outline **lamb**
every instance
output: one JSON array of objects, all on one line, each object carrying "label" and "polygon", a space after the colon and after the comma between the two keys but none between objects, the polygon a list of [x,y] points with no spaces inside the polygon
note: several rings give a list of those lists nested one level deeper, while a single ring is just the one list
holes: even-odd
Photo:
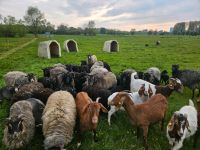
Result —
[{"label": "lamb", "polygon": [[9,72],[4,75],[4,79],[6,86],[10,87],[14,87],[16,88],[15,90],[17,91],[19,86],[23,85],[27,83],[37,81],[36,76],[35,78],[34,74],[30,73],[29,74],[19,71],[13,71]]},{"label": "lamb", "polygon": [[184,86],[186,86],[192,90],[192,96],[191,100],[192,98],[193,100],[194,96],[195,89],[198,89],[199,91],[198,97],[199,95],[200,97],[200,72],[196,71],[188,70],[179,70],[179,65],[172,65],[172,77],[180,79]]},{"label": "lamb", "polygon": [[11,150],[15,149],[19,149],[29,144],[32,139],[34,135],[35,129],[35,125],[37,125],[41,123],[41,118],[44,105],[40,100],[36,99],[30,99],[26,100],[22,100],[17,102],[12,105],[10,109],[10,113],[9,118],[7,118],[5,127],[4,131],[3,142],[7,148]]},{"label": "lamb", "polygon": [[79,133],[79,140],[77,146],[79,147],[81,144],[81,136],[83,132],[88,130],[92,130],[94,134],[94,141],[97,141],[96,135],[96,131],[98,124],[99,119],[99,115],[100,109],[104,112],[108,112],[106,108],[100,103],[98,103],[98,97],[96,101],[97,102],[93,102],[90,97],[89,97],[87,93],[83,92],[79,92],[76,97],[76,104],[77,112],[79,119],[80,123],[79,130],[81,130],[77,133]]},{"label": "lamb", "polygon": [[184,139],[188,138],[193,135],[194,135],[197,130],[197,125],[198,127],[197,120],[197,112],[192,101],[193,100],[189,100],[189,105],[185,106],[183,106],[180,110],[175,112],[172,117],[170,121],[167,126],[167,137],[172,150],[176,150],[180,149],[183,145],[183,143]]},{"label": "lamb", "polygon": [[[150,87],[149,87],[148,91],[145,91],[145,85],[142,85],[138,92],[127,93],[127,94],[131,99],[134,103],[135,104],[140,104],[142,103],[152,96],[152,91]],[[124,110],[124,108],[123,107],[119,107],[111,106],[111,107],[108,113],[108,124],[110,125],[111,116],[120,109],[120,110]],[[110,103],[114,98],[117,94],[126,94],[126,92],[116,92],[114,93],[108,97],[108,105],[110,105]]]},{"label": "lamb", "polygon": [[[134,125],[143,129],[143,133],[144,145],[145,150],[147,150],[148,149],[147,140],[148,131],[149,125],[157,122],[162,121],[162,124],[161,129],[163,129],[164,119],[167,109],[168,102],[167,101],[166,97],[160,94],[157,94],[153,96],[146,101],[144,103],[135,105],[133,101],[131,99],[127,94],[119,94],[115,96],[115,98],[109,103],[112,105],[119,107],[123,106],[128,114],[129,118],[131,119],[131,123]],[[139,128],[137,128],[137,133],[139,132]]]},{"label": "lamb", "polygon": [[73,97],[69,92],[65,91],[57,91],[52,94],[48,99],[47,103],[43,112],[42,120],[43,122],[43,134],[45,138],[44,143],[45,150],[50,150],[54,149],[59,150],[64,150],[64,145],[67,145],[72,140],[73,132],[75,126],[76,118],[76,108],[75,101]]}]

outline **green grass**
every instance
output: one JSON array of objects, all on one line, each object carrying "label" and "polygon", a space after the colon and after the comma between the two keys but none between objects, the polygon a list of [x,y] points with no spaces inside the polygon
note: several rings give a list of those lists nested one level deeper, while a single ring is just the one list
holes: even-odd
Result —
[{"label": "green grass", "polygon": [[[18,51],[6,58],[0,60],[0,85],[4,85],[2,77],[7,71],[18,70],[28,72],[33,72],[38,76],[42,76],[42,72],[41,68],[49,66],[55,63],[70,63],[79,64],[81,59],[82,60],[86,59],[86,55],[90,53],[95,54],[99,60],[103,60],[109,63],[114,73],[119,73],[122,69],[131,68],[142,71],[149,67],[155,66],[160,68],[162,70],[167,69],[171,75],[171,64],[180,64],[182,70],[183,69],[187,68],[195,70],[200,70],[200,65],[199,61],[200,55],[200,37],[186,36],[97,36],[93,37],[87,36],[56,36],[52,38],[55,39],[63,46],[63,42],[68,39],[73,39],[77,41],[79,48],[79,53],[67,53],[62,50],[62,57],[60,58],[46,59],[37,57],[37,49],[40,41],[49,40],[44,38],[40,38],[26,47]],[[88,149],[125,150],[130,149],[139,150],[143,149],[142,144],[142,136],[138,141],[136,137],[136,128],[131,125],[125,112],[117,112],[112,118],[110,128],[107,123],[107,115],[101,115],[100,122],[98,129],[98,136],[99,140],[97,143],[93,142],[92,132],[85,133],[81,148],[79,149],[88,150]],[[159,125],[155,124],[150,127],[148,138],[149,150],[169,150],[169,145],[165,132],[162,132],[158,129]],[[191,96],[191,91],[185,87],[184,93],[180,94],[175,92],[170,96],[167,115],[166,117],[165,128],[173,112],[179,109],[188,103],[188,100]],[[34,138],[30,144],[24,149],[29,150],[38,150],[43,149],[43,142],[42,131],[38,129]],[[111,53],[103,52],[102,49],[104,41],[114,39],[118,40],[120,51],[117,53]],[[9,102],[5,101],[0,106],[0,141],[3,137],[4,119],[8,116],[9,110]],[[77,135],[75,130],[74,138],[71,143],[66,146],[67,149],[76,149]],[[192,138],[184,142],[183,150],[192,149]],[[158,46],[155,45],[155,40],[160,40],[162,45]],[[0,143],[0,150],[5,149],[4,145]],[[19,40],[20,44],[27,42],[25,38],[24,40]],[[6,49],[1,45],[0,43],[0,49]],[[150,47],[145,47],[146,42]],[[200,140],[199,140],[197,145],[200,145]]]},{"label": "green grass", "polygon": [[31,40],[33,38],[31,37],[16,38],[2,38],[1,36],[0,41],[0,55],[7,51],[11,49],[19,46]]}]

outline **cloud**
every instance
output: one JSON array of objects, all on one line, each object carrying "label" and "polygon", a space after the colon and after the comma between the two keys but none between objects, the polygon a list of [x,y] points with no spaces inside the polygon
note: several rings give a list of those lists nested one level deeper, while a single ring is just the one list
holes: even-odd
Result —
[{"label": "cloud", "polygon": [[14,16],[18,19],[23,18],[28,7],[29,6],[36,6],[44,13],[47,20],[56,25],[58,25],[62,23],[77,27],[86,24],[90,20],[94,20],[97,27],[101,27],[118,28],[122,30],[129,30],[132,28],[140,29],[142,27],[147,28],[162,29],[166,29],[173,25],[177,22],[193,20],[200,20],[200,0],[161,0],[125,0],[119,2],[118,0],[95,0],[91,1],[85,0],[78,0],[74,1],[70,0],[31,0],[21,0],[16,2],[16,0],[0,0],[0,13],[4,16],[10,15]]}]

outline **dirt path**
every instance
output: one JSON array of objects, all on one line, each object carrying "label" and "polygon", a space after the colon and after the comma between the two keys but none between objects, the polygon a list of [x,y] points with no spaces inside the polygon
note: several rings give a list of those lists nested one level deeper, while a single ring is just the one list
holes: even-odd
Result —
[{"label": "dirt path", "polygon": [[8,52],[3,53],[0,57],[0,60],[5,58],[12,54],[18,50],[21,49],[34,42],[37,38],[35,38],[30,41],[20,46],[7,51]]}]

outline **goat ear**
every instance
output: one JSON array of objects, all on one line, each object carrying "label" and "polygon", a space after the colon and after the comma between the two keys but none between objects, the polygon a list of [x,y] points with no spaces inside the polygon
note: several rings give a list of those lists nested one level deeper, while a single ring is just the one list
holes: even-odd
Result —
[{"label": "goat ear", "polygon": [[99,102],[102,112],[107,113],[109,111],[100,103]]}]

